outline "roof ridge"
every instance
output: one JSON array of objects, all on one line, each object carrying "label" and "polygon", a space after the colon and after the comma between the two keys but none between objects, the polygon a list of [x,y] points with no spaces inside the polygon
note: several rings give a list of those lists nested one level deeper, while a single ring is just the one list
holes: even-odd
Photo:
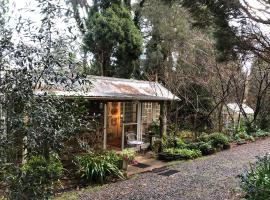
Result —
[{"label": "roof ridge", "polygon": [[134,79],[120,78],[112,77],[102,76],[88,75],[87,78],[89,77],[90,78],[104,79],[107,80],[122,81],[135,82],[146,82],[144,83],[148,82],[146,83],[160,84],[160,83],[152,81],[142,80]]}]

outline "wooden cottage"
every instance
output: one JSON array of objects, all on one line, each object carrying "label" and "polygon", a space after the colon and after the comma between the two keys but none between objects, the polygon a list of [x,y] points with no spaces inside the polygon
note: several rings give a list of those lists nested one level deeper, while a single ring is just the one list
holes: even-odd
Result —
[{"label": "wooden cottage", "polygon": [[[154,122],[159,123],[163,133],[166,133],[166,102],[180,99],[178,98],[167,89],[157,82],[153,82],[129,79],[94,76],[90,76],[86,78],[89,80],[90,84],[87,88],[72,90],[67,90],[58,88],[51,91],[54,95],[63,96],[70,98],[82,97],[88,100],[89,104],[89,111],[92,114],[102,114],[103,149],[114,149],[119,150],[131,147],[138,147],[142,148],[148,145],[146,141],[146,131],[149,125]],[[45,91],[37,91],[37,93],[41,93]]]}]

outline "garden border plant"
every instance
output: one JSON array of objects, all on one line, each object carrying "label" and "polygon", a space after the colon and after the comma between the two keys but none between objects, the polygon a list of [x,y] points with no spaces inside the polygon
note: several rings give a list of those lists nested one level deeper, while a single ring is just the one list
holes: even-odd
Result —
[{"label": "garden border plant", "polygon": [[169,161],[176,160],[181,160],[194,159],[202,156],[203,155],[209,155],[221,150],[230,148],[229,137],[222,133],[220,133],[216,132],[216,133],[207,134],[203,134],[199,137],[197,139],[195,142],[186,142],[182,139],[180,137],[172,136],[164,137],[161,144],[159,142],[158,144],[162,145],[162,152],[158,154],[158,158],[161,160]]},{"label": "garden border plant", "polygon": [[245,172],[241,175],[240,176],[241,183],[241,187],[243,191],[243,195],[244,199],[249,200],[262,200],[269,199],[270,195],[270,158],[269,154],[264,155],[266,156],[261,157],[257,157],[257,161],[253,164],[250,164],[250,169]]}]

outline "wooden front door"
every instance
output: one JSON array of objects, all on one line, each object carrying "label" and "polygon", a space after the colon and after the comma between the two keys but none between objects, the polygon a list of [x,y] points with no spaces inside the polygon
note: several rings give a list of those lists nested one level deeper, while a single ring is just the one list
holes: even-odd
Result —
[{"label": "wooden front door", "polygon": [[121,133],[122,135],[120,122],[121,118],[121,103],[119,102],[108,102],[107,107],[107,146],[114,148],[121,148]]}]

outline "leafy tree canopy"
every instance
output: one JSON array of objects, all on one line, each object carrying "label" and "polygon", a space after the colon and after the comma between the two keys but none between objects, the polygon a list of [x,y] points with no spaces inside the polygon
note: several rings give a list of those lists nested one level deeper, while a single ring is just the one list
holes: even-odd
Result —
[{"label": "leafy tree canopy", "polygon": [[137,62],[142,50],[142,38],[139,31],[133,22],[130,11],[121,3],[111,3],[111,1],[102,1],[102,8],[100,12],[90,12],[87,22],[87,31],[84,38],[84,47],[94,55],[94,69],[96,73],[100,75],[120,77],[130,77],[134,73],[137,66]]}]

